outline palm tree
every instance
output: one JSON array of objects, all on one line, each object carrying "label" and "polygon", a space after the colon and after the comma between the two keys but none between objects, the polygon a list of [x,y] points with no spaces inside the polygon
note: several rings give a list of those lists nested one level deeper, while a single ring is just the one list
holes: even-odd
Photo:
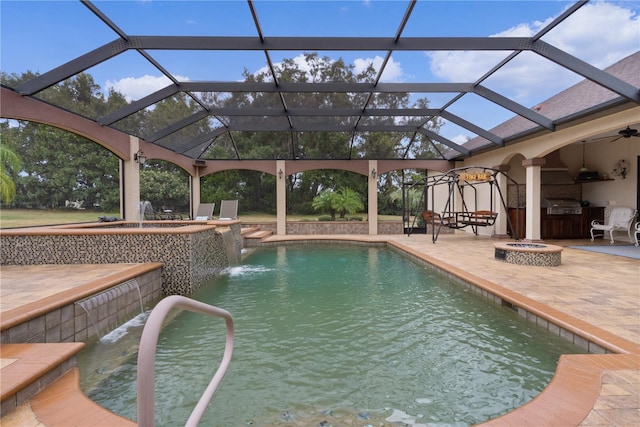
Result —
[{"label": "palm tree", "polygon": [[346,213],[347,214],[351,215],[360,211],[365,207],[362,200],[360,194],[349,188],[344,187],[339,190],[338,195],[336,199],[335,209],[339,212],[341,218],[345,218]]},{"label": "palm tree", "polygon": [[364,204],[359,194],[350,188],[343,187],[338,192],[328,189],[323,191],[313,199],[312,206],[315,210],[323,210],[328,212],[331,216],[332,220],[336,220],[336,213],[340,213],[340,218],[345,218],[345,214],[353,214],[359,212],[364,208]]},{"label": "palm tree", "polygon": [[5,145],[0,145],[0,201],[3,203],[9,203],[16,196],[16,187],[14,181],[8,173],[9,170],[17,171],[20,169],[21,163],[20,159],[16,153],[15,153]]},{"label": "palm tree", "polygon": [[322,210],[327,211],[330,215],[332,220],[335,220],[336,213],[337,211],[335,207],[336,201],[339,195],[330,189],[328,189],[323,191],[317,196],[313,198],[312,205],[313,209],[318,210]]}]

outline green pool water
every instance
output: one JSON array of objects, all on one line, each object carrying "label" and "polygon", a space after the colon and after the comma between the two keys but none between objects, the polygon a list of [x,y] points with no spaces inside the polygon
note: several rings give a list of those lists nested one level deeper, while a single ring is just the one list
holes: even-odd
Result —
[{"label": "green pool water", "polygon": [[[230,311],[236,323],[236,343],[232,364],[200,425],[213,426],[432,426],[466,426],[499,416],[531,400],[550,382],[560,354],[585,352],[505,309],[388,249],[377,247],[318,245],[301,245],[260,249],[200,290],[194,298]],[[219,364],[224,346],[224,325],[221,320],[184,312],[171,319],[160,336],[156,366],[156,425],[163,426],[183,425]],[[136,347],[141,327],[132,326],[122,338],[102,341],[83,351],[79,362],[83,388],[90,398],[113,411],[131,419],[136,419]]]}]

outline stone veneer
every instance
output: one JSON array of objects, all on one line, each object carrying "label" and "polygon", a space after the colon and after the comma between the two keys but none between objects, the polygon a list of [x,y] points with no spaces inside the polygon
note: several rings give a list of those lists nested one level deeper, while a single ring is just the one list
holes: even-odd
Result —
[{"label": "stone veneer", "polygon": [[[311,235],[340,234],[365,235],[369,233],[369,225],[368,221],[287,221],[286,228],[287,235]],[[401,220],[395,220],[391,221],[378,221],[378,234],[403,234],[403,225]],[[270,231],[275,234],[277,231],[277,226],[275,221],[267,221],[263,222],[243,222],[243,227],[256,227],[263,231]]]},{"label": "stone veneer", "polygon": [[562,247],[554,245],[530,243],[507,243],[499,242],[494,244],[495,252],[494,257],[509,263],[521,265],[542,266],[548,267],[551,266],[559,266],[561,263],[561,257]]},{"label": "stone veneer", "polygon": [[[141,228],[138,223],[128,222],[34,228],[28,229],[3,230],[0,236],[2,240],[2,252],[0,256],[0,265],[75,264],[136,263],[159,262],[163,264],[162,272],[163,294],[190,295],[229,264],[227,249],[214,221],[200,223],[172,221],[144,222]],[[236,252],[239,256],[242,248],[241,221],[227,221],[220,224],[232,231]]]}]

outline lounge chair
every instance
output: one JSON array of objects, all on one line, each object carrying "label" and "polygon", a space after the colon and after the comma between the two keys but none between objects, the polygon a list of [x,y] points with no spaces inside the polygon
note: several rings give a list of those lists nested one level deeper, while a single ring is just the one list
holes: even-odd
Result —
[{"label": "lounge chair", "polygon": [[626,232],[631,243],[635,241],[631,234],[631,226],[635,219],[637,211],[630,207],[614,207],[611,211],[609,216],[604,224],[596,220],[592,220],[590,233],[591,237],[591,241],[593,241],[595,237],[594,232],[602,232],[603,238],[609,232],[610,243],[613,244],[615,239],[614,232],[619,231]]},{"label": "lounge chair", "polygon": [[198,207],[194,220],[211,220],[213,217],[215,207],[215,203],[201,203]]},{"label": "lounge chair", "polygon": [[234,220],[238,218],[237,216],[238,204],[238,200],[222,200],[220,206],[220,211],[219,220]]}]

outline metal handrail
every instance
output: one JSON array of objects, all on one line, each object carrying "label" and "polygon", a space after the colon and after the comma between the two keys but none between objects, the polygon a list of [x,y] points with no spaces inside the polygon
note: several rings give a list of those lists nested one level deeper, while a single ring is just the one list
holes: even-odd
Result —
[{"label": "metal handrail", "polygon": [[155,423],[155,398],[154,394],[155,384],[155,360],[158,338],[164,321],[170,311],[174,308],[179,308],[198,313],[224,318],[226,325],[226,343],[221,363],[187,421],[185,426],[197,426],[231,362],[234,342],[234,324],[231,314],[227,311],[183,296],[173,295],[165,298],[158,303],[152,311],[146,323],[141,336],[137,365],[137,408],[138,426],[153,427]]}]

